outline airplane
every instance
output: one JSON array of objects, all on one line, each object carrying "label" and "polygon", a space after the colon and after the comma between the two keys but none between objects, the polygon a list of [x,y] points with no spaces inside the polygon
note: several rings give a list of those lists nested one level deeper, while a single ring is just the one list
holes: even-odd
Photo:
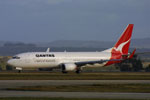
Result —
[{"label": "airplane", "polygon": [[113,47],[100,52],[50,52],[49,49],[45,52],[33,52],[21,53],[14,56],[9,60],[8,60],[7,64],[14,67],[18,70],[20,71],[25,68],[33,68],[31,67],[38,68],[61,68],[62,73],[66,73],[69,71],[76,71],[74,72],[79,73],[83,70],[81,69],[87,65],[92,65],[93,67],[97,65],[102,66],[107,66],[113,64],[119,63],[125,60],[130,59],[132,58],[136,50],[136,48],[132,53],[128,53],[131,39],[133,28],[134,24],[128,24],[128,25],[116,43]]}]

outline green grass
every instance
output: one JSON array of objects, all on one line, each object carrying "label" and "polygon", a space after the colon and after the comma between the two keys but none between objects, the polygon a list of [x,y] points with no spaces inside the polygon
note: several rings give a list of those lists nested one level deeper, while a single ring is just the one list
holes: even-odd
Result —
[{"label": "green grass", "polygon": [[129,72],[130,73],[126,72],[125,73],[117,72],[108,72],[92,73],[82,73],[78,74],[71,72],[67,74],[62,74],[61,72],[53,73],[49,72],[49,73],[47,72],[43,73],[45,72],[39,73],[41,72],[27,73],[19,73],[9,72],[11,73],[7,72],[8,73],[1,72],[0,75],[0,80],[150,80],[150,73],[140,72],[135,73]]},{"label": "green grass", "polygon": [[46,91],[61,92],[86,92],[84,91],[89,92],[125,92],[140,93],[150,93],[150,84],[95,84],[91,85],[68,85],[52,86],[27,86],[15,88],[8,88],[5,90],[9,90],[24,91]]},{"label": "green grass", "polygon": [[[40,98],[26,97],[8,97],[10,98],[6,97],[8,98],[0,98],[0,100],[138,100],[136,99],[107,99],[93,98]],[[140,100],[150,100],[148,99],[137,99]]]}]

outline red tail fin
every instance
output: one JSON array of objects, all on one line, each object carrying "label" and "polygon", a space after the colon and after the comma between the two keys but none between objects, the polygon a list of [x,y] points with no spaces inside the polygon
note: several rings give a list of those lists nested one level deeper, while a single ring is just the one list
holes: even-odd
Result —
[{"label": "red tail fin", "polygon": [[[125,30],[122,34],[121,36],[114,46],[111,51],[111,56],[110,60],[115,59],[122,59],[122,55],[128,55],[128,52],[130,44],[131,37],[134,24],[133,26],[133,24],[129,24]],[[121,62],[122,61],[108,61],[105,66],[108,65]]]},{"label": "red tail fin", "polygon": [[133,27],[134,25],[133,24],[129,24],[125,30],[122,34],[118,41],[117,42],[114,46],[114,48],[112,49],[115,49],[111,51],[114,52],[112,53],[119,52],[122,54],[128,54],[129,46],[130,46],[130,42],[132,34]]}]

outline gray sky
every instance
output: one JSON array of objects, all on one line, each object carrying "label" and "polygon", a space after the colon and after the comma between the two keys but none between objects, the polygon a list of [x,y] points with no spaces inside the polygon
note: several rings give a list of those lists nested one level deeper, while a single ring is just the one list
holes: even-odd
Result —
[{"label": "gray sky", "polygon": [[126,26],[131,23],[135,24],[133,38],[141,38],[150,37],[150,0],[0,0],[0,40],[9,41],[35,42],[48,42],[56,40],[88,40],[111,41],[117,39]]}]

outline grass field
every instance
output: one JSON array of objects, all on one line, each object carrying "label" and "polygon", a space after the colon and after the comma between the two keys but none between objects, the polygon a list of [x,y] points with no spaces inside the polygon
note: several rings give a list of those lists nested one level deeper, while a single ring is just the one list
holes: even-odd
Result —
[{"label": "grass field", "polygon": [[63,74],[60,72],[53,73],[51,72],[40,72],[42,73],[38,72],[30,73],[31,72],[27,73],[28,72],[24,73],[8,72],[0,72],[0,80],[150,80],[150,73],[142,72],[107,72],[91,73],[82,73],[78,74],[71,72],[67,74]]},{"label": "grass field", "polygon": [[84,91],[89,92],[125,92],[140,93],[150,93],[150,84],[109,84],[105,83],[107,84],[100,84],[84,85],[68,85],[52,86],[28,86],[22,87],[12,88],[8,88],[5,90],[9,90],[24,91],[44,91],[59,92],[86,92]]},{"label": "grass field", "polygon": [[[12,97],[10,98],[0,98],[0,100],[138,100],[136,99],[104,99],[94,98],[96,99],[92,98],[91,99],[89,98],[35,98],[31,97],[33,98],[25,97],[20,97],[16,98]],[[148,99],[137,99],[140,100],[150,100]]]}]

